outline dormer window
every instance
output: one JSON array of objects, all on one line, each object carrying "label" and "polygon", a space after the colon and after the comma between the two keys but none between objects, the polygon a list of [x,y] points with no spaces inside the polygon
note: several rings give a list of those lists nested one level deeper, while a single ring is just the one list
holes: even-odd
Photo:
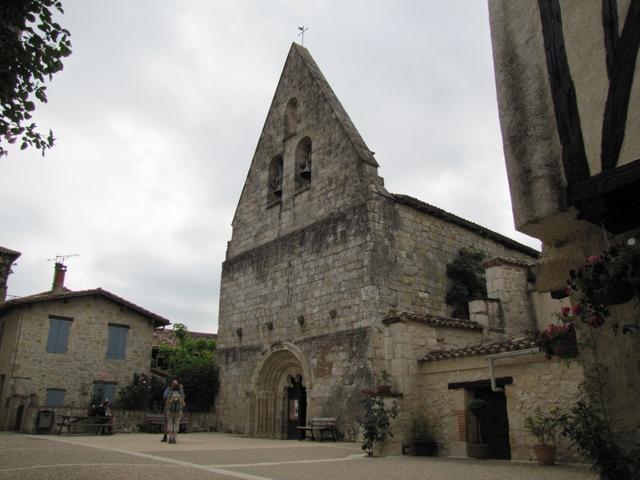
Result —
[{"label": "dormer window", "polygon": [[269,169],[269,180],[268,191],[269,204],[274,203],[280,200],[282,196],[283,186],[283,159],[281,155],[279,155],[272,159]]},{"label": "dormer window", "polygon": [[284,137],[285,139],[289,138],[295,134],[297,129],[297,111],[298,103],[296,98],[291,98],[288,102],[285,109],[284,126]]},{"label": "dormer window", "polygon": [[295,176],[297,190],[308,188],[311,184],[312,170],[312,143],[310,137],[304,137],[297,146],[295,158],[296,178]]}]

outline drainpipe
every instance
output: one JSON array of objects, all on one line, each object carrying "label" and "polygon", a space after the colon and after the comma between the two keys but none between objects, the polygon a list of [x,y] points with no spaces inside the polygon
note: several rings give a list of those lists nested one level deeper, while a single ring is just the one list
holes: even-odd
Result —
[{"label": "drainpipe", "polygon": [[504,392],[504,389],[496,386],[495,371],[494,366],[495,368],[494,361],[497,360],[507,358],[512,358],[529,355],[532,355],[540,353],[540,349],[537,347],[527,349],[507,352],[503,352],[486,356],[485,358],[488,360],[490,373],[491,388],[493,392]]}]

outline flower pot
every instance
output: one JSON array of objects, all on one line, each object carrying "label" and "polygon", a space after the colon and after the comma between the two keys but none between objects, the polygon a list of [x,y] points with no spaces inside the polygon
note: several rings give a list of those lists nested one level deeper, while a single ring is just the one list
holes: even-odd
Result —
[{"label": "flower pot", "polygon": [[416,456],[436,456],[438,452],[438,443],[431,441],[414,441],[413,443],[412,454]]},{"label": "flower pot", "polygon": [[542,466],[549,466],[554,465],[555,459],[556,447],[548,445],[534,445],[533,448],[538,464]]},{"label": "flower pot", "polygon": [[576,343],[570,342],[565,343],[558,343],[553,346],[553,352],[556,357],[563,359],[573,358],[578,355],[578,348]]},{"label": "flower pot", "polygon": [[471,444],[469,448],[469,452],[471,457],[478,459],[488,459],[488,451],[489,447],[488,444]]}]

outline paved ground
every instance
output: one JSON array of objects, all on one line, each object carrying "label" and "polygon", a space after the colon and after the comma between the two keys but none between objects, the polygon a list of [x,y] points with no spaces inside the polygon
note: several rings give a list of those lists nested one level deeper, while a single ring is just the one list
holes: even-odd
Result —
[{"label": "paved ground", "polygon": [[539,467],[531,463],[403,456],[375,458],[364,458],[358,445],[352,443],[310,442],[252,439],[240,436],[211,433],[193,433],[179,436],[177,445],[161,444],[159,435],[141,434],[121,434],[108,437],[98,436],[40,436],[0,433],[0,480],[52,479],[77,480],[83,479],[98,480],[170,480],[201,480],[298,480],[302,479],[361,480],[419,479],[432,480],[507,480],[596,480],[597,476],[586,468],[569,466]]}]

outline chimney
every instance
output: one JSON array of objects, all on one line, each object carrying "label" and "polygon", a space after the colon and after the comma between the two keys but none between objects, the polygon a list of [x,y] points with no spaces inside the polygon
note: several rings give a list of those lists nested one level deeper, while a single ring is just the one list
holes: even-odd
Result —
[{"label": "chimney", "polygon": [[67,268],[62,262],[56,262],[55,265],[53,282],[52,287],[52,291],[56,292],[61,291],[64,287],[64,283],[65,275]]}]

